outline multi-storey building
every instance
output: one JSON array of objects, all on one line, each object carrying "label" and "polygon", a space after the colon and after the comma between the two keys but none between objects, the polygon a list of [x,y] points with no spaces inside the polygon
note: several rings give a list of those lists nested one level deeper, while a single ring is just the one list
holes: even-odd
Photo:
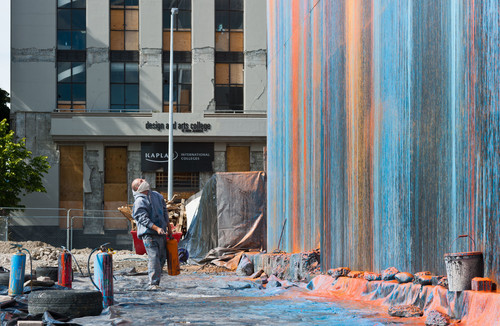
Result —
[{"label": "multi-storey building", "polygon": [[[11,2],[12,18],[11,106],[12,126],[18,137],[26,137],[28,147],[36,155],[47,155],[52,169],[45,178],[46,194],[29,194],[23,202],[28,207],[58,207],[66,209],[112,210],[133,200],[129,182],[138,177],[146,177],[155,189],[167,192],[168,112],[173,109],[174,159],[174,192],[191,193],[198,191],[214,172],[263,170],[266,135],[267,71],[266,54],[266,0],[17,0]],[[171,8],[178,8],[173,31],[173,107],[169,108],[170,36]],[[84,234],[99,233],[122,226],[103,222],[83,224]]]}]

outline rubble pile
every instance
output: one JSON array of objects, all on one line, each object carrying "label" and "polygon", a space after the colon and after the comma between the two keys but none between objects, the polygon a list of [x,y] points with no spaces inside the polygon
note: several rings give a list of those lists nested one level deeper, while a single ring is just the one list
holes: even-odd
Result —
[{"label": "rubble pile", "polygon": [[167,201],[167,210],[168,208],[170,222],[175,226],[173,232],[182,232],[184,235],[187,231],[187,218],[185,206],[185,199],[181,199],[179,203],[174,202],[176,195],[174,195],[171,201]]}]

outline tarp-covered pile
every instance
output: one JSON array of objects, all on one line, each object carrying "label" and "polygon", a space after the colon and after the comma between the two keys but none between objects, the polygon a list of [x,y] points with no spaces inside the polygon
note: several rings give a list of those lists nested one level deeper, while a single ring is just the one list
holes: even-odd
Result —
[{"label": "tarp-covered pile", "polygon": [[202,258],[210,251],[214,252],[214,259],[222,253],[256,249],[261,250],[266,248],[266,180],[265,173],[260,171],[253,172],[227,172],[214,174],[204,187],[197,212],[184,239],[180,242],[180,246],[187,249],[191,258]]}]

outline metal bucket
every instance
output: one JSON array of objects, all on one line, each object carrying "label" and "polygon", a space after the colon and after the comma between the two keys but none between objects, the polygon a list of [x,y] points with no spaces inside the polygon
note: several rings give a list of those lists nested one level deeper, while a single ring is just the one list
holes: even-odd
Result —
[{"label": "metal bucket", "polygon": [[[467,252],[451,253],[444,254],[444,257],[448,280],[448,291],[458,291],[471,290],[471,282],[474,277],[483,277],[483,257],[482,252],[472,251]],[[459,238],[470,237],[475,245],[474,239],[468,235],[459,235],[452,243],[452,245]]]}]

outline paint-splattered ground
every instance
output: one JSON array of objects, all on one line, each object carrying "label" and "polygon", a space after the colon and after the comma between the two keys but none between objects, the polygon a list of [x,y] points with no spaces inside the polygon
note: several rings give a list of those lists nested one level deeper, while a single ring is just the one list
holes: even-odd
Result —
[{"label": "paint-splattered ground", "polygon": [[[84,325],[178,325],[185,324],[208,325],[377,325],[424,325],[424,318],[403,319],[389,317],[386,312],[388,308],[357,301],[336,301],[332,298],[320,298],[311,296],[303,283],[286,288],[273,288],[263,289],[251,281],[232,275],[215,275],[194,273],[175,276],[163,276],[161,285],[162,289],[157,291],[146,291],[147,283],[147,276],[117,276],[115,282],[115,305],[103,311],[101,316],[78,318],[72,321]],[[74,288],[91,289],[91,282],[87,279],[75,279]]]}]

